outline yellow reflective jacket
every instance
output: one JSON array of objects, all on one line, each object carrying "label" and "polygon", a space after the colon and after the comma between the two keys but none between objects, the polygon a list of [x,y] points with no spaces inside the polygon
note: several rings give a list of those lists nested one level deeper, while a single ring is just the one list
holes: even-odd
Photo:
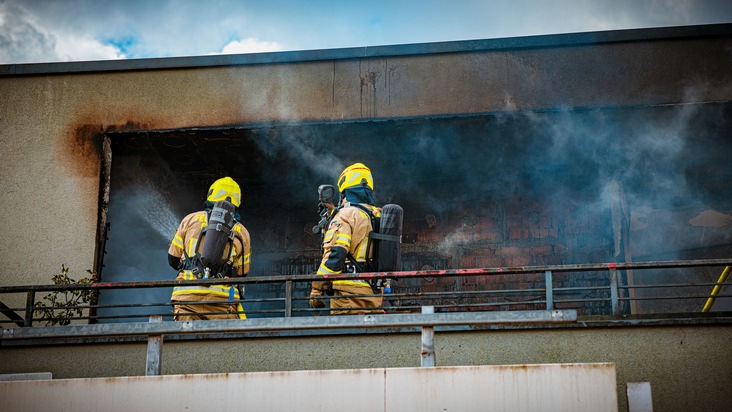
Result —
[{"label": "yellow reflective jacket", "polygon": [[[188,215],[182,220],[170,244],[168,253],[184,261],[184,247],[187,257],[194,257],[197,250],[201,251],[205,240],[205,232],[201,237],[201,232],[207,225],[207,215],[205,211],[200,211]],[[228,261],[234,268],[237,276],[246,276],[249,272],[251,256],[251,243],[249,233],[243,225],[237,222],[232,229],[235,235],[230,247],[228,243],[223,253],[228,254]],[[227,300],[233,291],[233,298],[237,300],[241,298],[237,289],[231,285],[222,285],[200,286],[192,285],[188,286],[175,286],[172,295],[172,300],[179,301],[194,300],[192,295],[207,295],[212,300]],[[189,270],[181,270],[175,280],[196,280],[195,275]],[[197,245],[200,236],[201,246]]]},{"label": "yellow reflective jacket", "polygon": [[[357,261],[365,266],[369,245],[369,234],[372,230],[371,220],[368,214],[359,208],[345,203],[332,219],[323,239],[323,256],[317,274],[322,275],[335,275],[343,273],[344,267],[347,257],[347,253],[351,254]],[[332,282],[334,290],[340,285],[363,286],[369,286],[368,281],[358,280],[336,280]],[[379,218],[381,209],[367,204],[360,204],[372,211],[375,216]]]}]

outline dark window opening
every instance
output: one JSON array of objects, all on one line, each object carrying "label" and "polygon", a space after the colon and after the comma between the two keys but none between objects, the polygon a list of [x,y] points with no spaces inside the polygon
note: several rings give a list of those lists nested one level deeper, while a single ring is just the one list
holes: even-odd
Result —
[{"label": "dark window opening", "polygon": [[[669,258],[693,258],[695,251],[730,253],[732,241],[732,226],[695,218],[709,211],[732,216],[729,183],[732,179],[732,163],[727,159],[732,150],[732,104],[701,105],[506,114],[443,118],[314,124],[226,127],[110,133],[112,160],[108,221],[110,226],[102,275],[104,281],[171,280],[176,276],[165,260],[169,242],[182,216],[201,209],[208,187],[216,178],[231,176],[242,186],[242,219],[252,236],[252,276],[313,273],[319,263],[320,237],[310,230],[318,221],[316,188],[323,183],[334,184],[343,167],[361,161],[373,170],[378,204],[397,203],[404,207],[404,270],[547,265]],[[100,304],[168,302],[171,291],[137,289],[100,297]],[[279,286],[264,285],[247,289],[247,298],[275,297],[283,293]],[[433,279],[413,279],[398,285],[408,292],[432,287]],[[455,287],[490,287],[480,279]],[[295,294],[305,297],[310,286],[300,284]],[[251,304],[246,310],[267,309],[267,304]],[[139,313],[160,313],[160,309],[141,308]],[[102,309],[100,315],[116,312]]]}]

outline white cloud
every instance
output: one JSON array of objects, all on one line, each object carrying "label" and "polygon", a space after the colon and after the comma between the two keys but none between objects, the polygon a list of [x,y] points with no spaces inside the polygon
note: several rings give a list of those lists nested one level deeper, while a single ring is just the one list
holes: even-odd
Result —
[{"label": "white cloud", "polygon": [[76,35],[64,30],[53,27],[45,27],[29,12],[23,7],[23,3],[8,1],[0,4],[0,64],[19,63],[94,60],[101,60],[120,59],[126,57],[113,46],[103,44],[89,35]]},{"label": "white cloud", "polygon": [[80,61],[103,60],[113,60],[127,58],[116,47],[109,45],[105,45],[94,39],[89,37],[80,37],[72,35],[56,35],[55,55],[62,61]]},{"label": "white cloud", "polygon": [[266,52],[279,51],[284,48],[277,42],[262,41],[252,37],[241,40],[235,40],[230,42],[222,48],[221,54],[236,54],[249,53]]},{"label": "white cloud", "polygon": [[28,13],[22,8],[11,2],[0,3],[0,64],[5,63],[43,61],[53,58],[53,51],[55,44],[54,38],[43,31],[30,19]]},{"label": "white cloud", "polygon": [[204,2],[196,0],[0,0],[0,64],[8,63],[188,56],[210,54],[229,54],[371,46],[448,41],[677,25],[732,22],[732,3],[728,0],[552,0],[455,0],[451,2],[436,0],[372,0],[367,8],[358,2],[269,0],[265,2],[248,2],[237,0],[212,0]]}]

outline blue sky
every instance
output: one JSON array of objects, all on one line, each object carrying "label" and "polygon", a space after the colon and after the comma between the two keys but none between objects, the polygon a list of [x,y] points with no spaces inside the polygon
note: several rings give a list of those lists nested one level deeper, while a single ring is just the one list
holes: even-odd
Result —
[{"label": "blue sky", "polygon": [[547,34],[722,23],[732,23],[732,1],[722,0],[395,0],[349,1],[305,0],[301,1],[261,0],[0,0],[0,64],[194,56],[214,54],[323,49],[512,37]]}]

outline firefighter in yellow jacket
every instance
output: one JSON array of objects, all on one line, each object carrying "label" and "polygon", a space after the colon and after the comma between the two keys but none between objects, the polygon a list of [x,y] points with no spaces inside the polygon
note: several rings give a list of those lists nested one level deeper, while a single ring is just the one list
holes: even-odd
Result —
[{"label": "firefighter in yellow jacket", "polygon": [[[341,194],[341,204],[335,210],[323,240],[323,256],[317,274],[322,275],[337,275],[345,272],[366,271],[369,248],[369,233],[372,229],[370,214],[379,217],[380,209],[376,207],[373,197],[374,184],[370,169],[362,163],[356,163],[344,169],[338,180],[338,189]],[[316,281],[312,283],[310,305],[314,308],[325,307],[324,299],[312,299],[332,290],[330,301],[331,314],[351,314],[384,313],[380,309],[384,296],[356,296],[381,294],[381,290],[374,289],[367,280],[336,280],[332,281]]]},{"label": "firefighter in yellow jacket", "polygon": [[[238,209],[241,203],[241,193],[239,185],[230,177],[224,177],[215,181],[209,189],[205,203],[205,210],[189,214],[181,222],[169,246],[168,255],[169,265],[180,272],[175,280],[192,280],[222,277],[247,276],[250,267],[251,249],[250,234],[240,222]],[[237,319],[246,319],[242,306],[237,302],[243,294],[236,285],[183,285],[174,287],[171,300],[174,305],[174,320]]]}]

